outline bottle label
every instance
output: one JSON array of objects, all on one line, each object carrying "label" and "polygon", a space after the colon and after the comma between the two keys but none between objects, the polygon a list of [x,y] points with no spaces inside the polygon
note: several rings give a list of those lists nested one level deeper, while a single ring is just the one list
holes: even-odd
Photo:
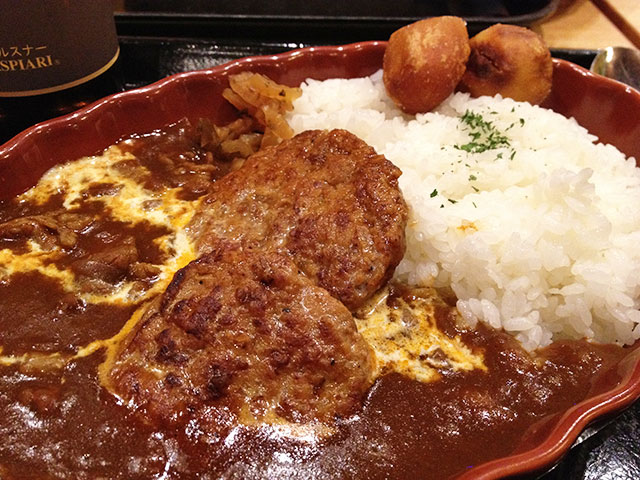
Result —
[{"label": "bottle label", "polygon": [[78,85],[98,76],[112,66],[118,58],[119,50],[111,1],[101,0],[0,0],[0,87],[0,97],[20,97],[54,92]]}]

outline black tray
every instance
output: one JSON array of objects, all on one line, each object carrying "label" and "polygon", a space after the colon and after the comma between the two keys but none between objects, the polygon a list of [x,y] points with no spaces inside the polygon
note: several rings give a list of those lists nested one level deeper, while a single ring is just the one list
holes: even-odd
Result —
[{"label": "black tray", "polygon": [[191,0],[187,2],[176,0],[125,0],[123,11],[116,12],[116,24],[120,35],[214,38],[250,38],[256,40],[288,42],[293,39],[317,44],[336,43],[347,43],[370,39],[387,39],[392,32],[402,26],[422,18],[443,15],[453,15],[462,17],[467,21],[469,33],[474,34],[492,24],[499,22],[529,26],[553,13],[558,6],[559,0],[331,0],[272,0],[268,2],[257,0]]}]

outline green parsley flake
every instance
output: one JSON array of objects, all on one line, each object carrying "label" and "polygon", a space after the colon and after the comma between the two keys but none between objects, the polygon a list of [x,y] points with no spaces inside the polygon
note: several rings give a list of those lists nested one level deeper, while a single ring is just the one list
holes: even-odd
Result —
[{"label": "green parsley flake", "polygon": [[462,145],[454,145],[454,148],[465,151],[469,153],[481,153],[485,151],[502,147],[506,147],[510,145],[508,138],[502,133],[490,122],[485,120],[482,116],[471,111],[468,109],[460,119],[467,127],[468,134],[471,140],[469,143]]}]

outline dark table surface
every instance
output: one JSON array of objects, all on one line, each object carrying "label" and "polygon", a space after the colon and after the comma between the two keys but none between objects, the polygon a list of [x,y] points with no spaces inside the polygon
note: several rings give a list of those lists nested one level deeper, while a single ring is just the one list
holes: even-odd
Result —
[{"label": "dark table surface", "polygon": [[[211,67],[245,56],[271,54],[310,45],[304,42],[230,40],[120,36],[121,56],[120,64],[125,88],[129,89],[145,85],[174,73]],[[593,480],[640,480],[640,400],[625,411],[612,418],[605,419],[587,429],[563,459],[550,470],[533,477],[545,480],[576,479]],[[585,50],[552,50],[553,55],[573,62],[588,68],[596,52]]]},{"label": "dark table surface", "polygon": [[576,479],[595,480],[635,480],[640,479],[640,401],[636,401],[632,406],[607,423],[594,429],[594,434],[582,442],[573,446],[566,456],[552,469],[539,478],[546,480]]},{"label": "dark table surface", "polygon": [[322,43],[327,39],[340,44],[369,39],[386,39],[394,30],[421,18],[443,15],[453,15],[466,19],[468,32],[472,35],[494,23],[508,23],[522,25],[529,25],[546,17],[556,10],[560,0],[351,0],[307,0],[303,1],[281,0],[262,1],[254,0],[124,0],[116,18],[120,34],[152,36],[160,32],[164,36],[210,38],[241,38],[265,41],[290,38],[299,41]]}]

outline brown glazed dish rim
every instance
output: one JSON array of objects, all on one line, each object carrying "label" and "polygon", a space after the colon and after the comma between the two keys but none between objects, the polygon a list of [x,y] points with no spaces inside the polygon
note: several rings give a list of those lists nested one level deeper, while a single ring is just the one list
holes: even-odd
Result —
[{"label": "brown glazed dish rim", "polygon": [[[143,134],[176,122],[185,117],[193,120],[206,115],[214,115],[216,121],[227,121],[233,118],[233,111],[221,97],[221,91],[227,84],[227,75],[248,69],[265,73],[278,82],[294,85],[309,77],[318,79],[365,76],[381,68],[386,42],[374,41],[340,46],[311,47],[271,56],[248,57],[209,69],[173,75],[148,86],[110,96],[71,114],[30,127],[0,147],[0,200],[19,194],[34,184],[47,169],[58,163],[98,153],[123,138],[136,134]],[[543,422],[524,444],[517,447],[514,454],[475,466],[461,475],[459,479],[492,479],[542,470],[555,462],[568,450],[579,434],[590,422],[613,414],[632,404],[640,395],[640,341],[633,346],[603,387],[594,388],[594,396]],[[576,119],[605,143],[613,143],[627,155],[640,159],[640,93],[620,83],[595,75],[583,68],[563,60],[554,59],[554,83],[551,94],[544,105]]]}]

